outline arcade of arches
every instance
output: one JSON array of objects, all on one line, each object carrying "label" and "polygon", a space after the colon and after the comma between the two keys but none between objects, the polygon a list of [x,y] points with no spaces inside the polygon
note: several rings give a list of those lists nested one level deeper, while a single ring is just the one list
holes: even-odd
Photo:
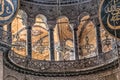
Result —
[{"label": "arcade of arches", "polygon": [[[54,37],[55,51],[54,56],[55,54],[55,60],[73,60],[75,59],[74,56],[73,38],[72,25],[67,17],[63,16],[64,17],[58,17],[57,23],[54,26]],[[31,40],[32,48],[32,58],[42,60],[49,60],[49,36],[47,20],[45,16],[41,14],[38,14],[35,19],[35,22],[33,26],[32,27],[32,42]],[[27,19],[27,15],[24,11],[20,10],[19,11],[17,16],[12,23],[12,31],[13,47],[12,49],[17,53],[21,55],[25,56],[27,55],[26,50],[26,41],[27,33],[26,29]],[[92,21],[87,22],[87,24],[86,25],[86,20],[90,18],[90,17],[88,14],[81,19],[79,26],[78,24],[78,31],[77,31],[80,37],[79,38],[79,46],[84,46],[86,43],[86,38],[87,36],[89,40],[89,44],[91,44],[92,45],[90,51],[87,52],[87,51],[88,50],[83,48],[79,54],[81,53],[81,56],[78,57],[84,58],[82,57],[92,56],[98,55],[93,52],[97,52],[96,49],[96,38],[94,24]],[[83,31],[81,30],[84,24],[85,28],[86,27]],[[105,31],[104,30],[103,37],[105,33]],[[107,49],[104,50],[107,51]]]}]

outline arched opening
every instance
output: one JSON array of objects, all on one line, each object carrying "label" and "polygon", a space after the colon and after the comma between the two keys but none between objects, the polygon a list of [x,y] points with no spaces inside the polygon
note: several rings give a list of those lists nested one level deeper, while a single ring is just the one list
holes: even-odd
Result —
[{"label": "arched opening", "polygon": [[47,24],[47,20],[45,16],[41,14],[39,14],[36,16],[35,23],[32,28],[32,56],[34,59],[45,60],[49,60],[49,41],[48,37]]},{"label": "arched opening", "polygon": [[78,31],[79,45],[79,52],[81,56],[81,58],[84,57],[91,57],[96,56],[97,53],[95,52],[97,52],[96,47],[97,43],[96,45],[96,32],[94,23],[90,20],[90,16],[88,15],[84,16],[82,19],[81,17],[79,28],[78,26]]},{"label": "arched opening", "polygon": [[[55,31],[54,35],[55,39],[55,43],[56,47],[55,51],[57,55],[56,54],[57,60],[71,60],[74,59],[70,57],[73,57],[69,55],[71,55],[70,52],[71,51],[73,50],[73,43],[72,45],[73,41],[72,29],[70,27],[70,23],[68,18],[63,16],[64,17],[59,17],[57,21],[57,23],[55,27]],[[57,33],[57,37],[56,35]]]},{"label": "arched opening", "polygon": [[28,55],[26,53],[26,33],[27,33],[26,29],[27,19],[27,15],[25,11],[21,10],[19,10],[17,15],[13,21],[11,25],[12,27],[11,31],[12,29],[12,49],[17,53],[23,56],[24,56]]}]

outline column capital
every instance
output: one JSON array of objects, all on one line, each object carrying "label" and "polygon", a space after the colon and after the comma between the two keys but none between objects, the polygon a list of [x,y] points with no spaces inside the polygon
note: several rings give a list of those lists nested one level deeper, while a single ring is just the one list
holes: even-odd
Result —
[{"label": "column capital", "polygon": [[33,26],[35,22],[35,19],[31,17],[28,17],[27,20],[27,26]]},{"label": "column capital", "polygon": [[47,27],[48,30],[53,30],[55,26],[55,24],[48,24]]},{"label": "column capital", "polygon": [[26,26],[26,29],[32,29],[32,26]]},{"label": "column capital", "polygon": [[72,30],[77,31],[78,29],[78,24],[72,23],[71,22],[70,26]]},{"label": "column capital", "polygon": [[96,18],[93,18],[93,22],[97,27],[99,25],[100,27],[100,23],[98,17],[94,17]]}]

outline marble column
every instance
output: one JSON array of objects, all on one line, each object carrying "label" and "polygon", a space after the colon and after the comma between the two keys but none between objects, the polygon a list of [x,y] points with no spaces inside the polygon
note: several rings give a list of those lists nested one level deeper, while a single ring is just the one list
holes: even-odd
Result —
[{"label": "marble column", "polygon": [[95,24],[96,38],[97,49],[98,55],[99,56],[100,56],[103,57],[101,56],[103,51],[102,50],[102,46],[101,37],[100,26],[101,28],[98,17],[97,17],[93,19],[93,23]]},{"label": "marble column", "polygon": [[26,48],[27,58],[31,59],[32,57],[32,45],[31,32],[31,26],[27,26],[26,30],[27,28],[27,35],[26,44]]},{"label": "marble column", "polygon": [[7,25],[7,33],[8,31],[7,35],[8,37],[7,38],[7,42],[8,44],[12,44],[12,34],[11,23]]},{"label": "marble column", "polygon": [[[26,42],[26,48],[27,60],[30,60],[32,57],[32,26],[33,26],[35,22],[35,18],[36,17],[32,16],[32,14],[30,14],[27,19],[27,27],[26,25],[27,34],[26,39],[27,37]],[[31,15],[31,16],[30,17],[30,15]]]},{"label": "marble column", "polygon": [[48,28],[49,36],[49,41],[50,53],[50,60],[53,61],[55,60],[54,49],[54,32],[53,34],[54,30],[53,26],[54,27],[53,25],[49,25],[49,30]]},{"label": "marble column", "polygon": [[70,27],[72,27],[73,33],[73,42],[74,48],[75,60],[79,60],[79,54],[78,51],[79,53],[78,48],[78,38],[77,33],[78,27],[77,29],[78,25],[74,24]]},{"label": "marble column", "polygon": [[100,25],[98,25],[94,28],[96,28],[96,41],[97,45],[98,55],[101,55],[102,53],[102,47],[101,38]]}]

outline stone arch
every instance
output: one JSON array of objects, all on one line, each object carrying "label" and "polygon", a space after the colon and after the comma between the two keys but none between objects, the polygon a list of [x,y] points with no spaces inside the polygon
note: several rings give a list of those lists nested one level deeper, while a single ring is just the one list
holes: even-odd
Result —
[{"label": "stone arch", "polygon": [[[94,45],[94,49],[91,49],[91,51],[95,51],[96,45],[96,41],[95,30],[95,26],[94,28],[95,24],[94,23],[90,18],[91,16],[87,13],[85,12],[81,14],[79,18],[80,24],[78,27],[78,33],[77,31],[78,35],[79,43],[79,47],[81,54],[81,55],[85,56],[89,56],[90,55],[91,57],[91,54],[87,54],[86,50],[88,49],[85,50],[83,47],[86,45],[86,39],[87,35],[89,39],[89,44],[95,43],[92,45]],[[91,35],[92,37],[93,38],[90,37]]]},{"label": "stone arch", "polygon": [[35,22],[34,26],[39,26],[46,29],[48,28],[47,21],[46,15],[45,17],[43,14],[38,14],[38,16],[37,14],[35,18]]},{"label": "stone arch", "polygon": [[[80,25],[78,27],[78,34],[80,35],[77,36],[81,36],[82,33],[86,27],[87,23],[88,24],[90,20],[90,14],[86,12],[84,12],[80,14],[78,18]],[[81,34],[79,34],[79,33],[80,33]]]},{"label": "stone arch", "polygon": [[79,21],[80,25],[78,27],[78,32],[77,30],[78,34],[79,39],[80,38],[82,34],[85,29],[87,24],[90,22],[89,17],[90,19],[90,15],[88,13],[84,12],[80,15],[80,19],[79,17],[80,20]]},{"label": "stone arch", "polygon": [[[12,30],[14,35],[14,29],[16,31],[15,34],[17,34],[24,30],[25,30],[25,28],[27,25],[27,20],[28,16],[26,12],[23,10],[19,9],[18,13],[16,17],[12,23]],[[17,31],[18,30],[20,31]]]},{"label": "stone arch", "polygon": [[57,18],[57,21],[60,19],[64,18],[65,19],[68,21],[69,21],[68,17],[64,16],[61,16]]},{"label": "stone arch", "polygon": [[[17,34],[24,30],[25,30],[25,28],[27,25],[27,20],[28,16],[26,12],[23,10],[19,9],[18,13],[16,17],[12,23],[12,30],[15,30],[18,32],[15,32],[15,34]],[[18,31],[17,30],[18,28],[20,30]],[[13,31],[13,32],[14,32],[15,31]]]},{"label": "stone arch", "polygon": [[28,16],[26,12],[24,10],[20,9],[19,8],[18,13],[16,17],[18,17],[22,19],[23,20],[23,24],[27,25],[27,20]]},{"label": "stone arch", "polygon": [[84,16],[91,15],[87,12],[85,12],[81,13],[78,17],[79,22]]},{"label": "stone arch", "polygon": [[45,17],[43,14],[38,14],[38,16],[37,14],[35,18],[39,18],[43,20],[42,21],[46,23],[47,21],[46,15]]}]

